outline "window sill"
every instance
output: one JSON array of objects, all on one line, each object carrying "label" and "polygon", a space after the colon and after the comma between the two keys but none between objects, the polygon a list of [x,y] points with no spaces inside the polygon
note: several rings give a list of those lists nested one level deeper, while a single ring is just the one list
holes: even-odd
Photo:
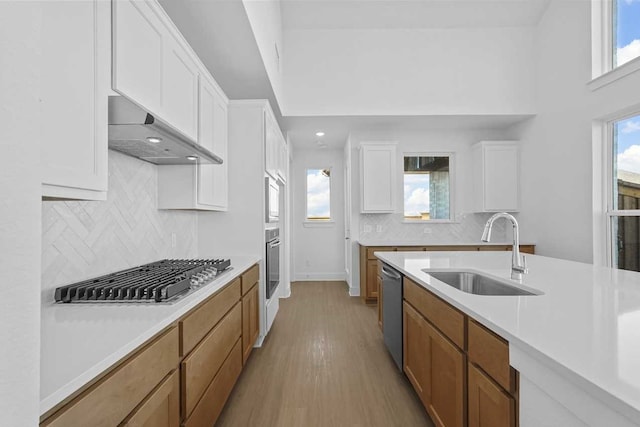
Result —
[{"label": "window sill", "polygon": [[428,220],[414,219],[404,219],[403,218],[402,223],[409,224],[421,224],[426,225],[430,224],[447,223],[458,223],[458,221],[450,219],[432,219]]},{"label": "window sill", "polygon": [[597,90],[614,82],[626,76],[634,73],[640,70],[640,56],[601,75],[593,79],[587,83],[587,87],[592,91]]},{"label": "window sill", "polygon": [[335,225],[335,221],[331,220],[324,220],[310,221],[306,220],[308,221],[303,221],[303,227],[307,228],[328,227],[334,227]]}]

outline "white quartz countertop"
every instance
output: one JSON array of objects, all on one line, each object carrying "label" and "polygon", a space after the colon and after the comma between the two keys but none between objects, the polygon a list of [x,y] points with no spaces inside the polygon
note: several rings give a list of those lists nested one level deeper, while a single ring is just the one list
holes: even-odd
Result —
[{"label": "white quartz countertop", "polygon": [[208,284],[172,303],[98,303],[58,304],[52,301],[43,305],[41,317],[41,347],[40,414],[44,414],[178,319],[208,297],[226,285],[258,261],[259,257],[241,256],[231,256],[232,270],[226,272]]},{"label": "white quartz countertop", "polygon": [[376,252],[376,256],[481,323],[540,361],[596,398],[636,421],[640,418],[640,273],[619,270],[526,254],[529,270],[523,281],[523,285],[544,292],[537,296],[483,296],[464,293],[429,276],[423,269],[473,269],[506,279],[510,278],[511,252]]},{"label": "white quartz countertop", "polygon": [[[483,242],[479,240],[475,241],[428,241],[427,239],[414,241],[400,240],[387,240],[362,239],[356,241],[362,246],[487,246],[512,245],[514,241],[500,242]],[[535,243],[524,241],[526,242],[520,242],[520,245],[535,245]]]}]

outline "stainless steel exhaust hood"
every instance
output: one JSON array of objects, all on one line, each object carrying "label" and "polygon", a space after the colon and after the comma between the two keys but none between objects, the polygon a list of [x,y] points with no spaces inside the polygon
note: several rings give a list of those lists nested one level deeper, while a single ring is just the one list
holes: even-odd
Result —
[{"label": "stainless steel exhaust hood", "polygon": [[109,96],[109,115],[108,124],[109,148],[157,165],[212,164],[222,164],[223,160],[212,152],[193,141],[168,124],[155,117],[123,96]]}]

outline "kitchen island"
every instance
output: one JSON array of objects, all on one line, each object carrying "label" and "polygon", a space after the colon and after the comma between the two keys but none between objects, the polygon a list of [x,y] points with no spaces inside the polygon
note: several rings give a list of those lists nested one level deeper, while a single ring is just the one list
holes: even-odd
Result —
[{"label": "kitchen island", "polygon": [[507,252],[375,252],[377,258],[509,342],[509,364],[519,372],[520,381],[519,417],[521,426],[640,426],[640,274],[527,254],[529,273],[525,276],[522,284],[543,294],[527,296],[485,296],[465,293],[431,277],[424,269],[474,270],[508,280],[511,268],[511,254]]},{"label": "kitchen island", "polygon": [[[72,406],[80,392],[88,394],[95,388],[94,384],[99,381],[103,383],[114,375],[110,373],[116,365],[123,365],[123,360],[129,360],[131,354],[141,348],[150,348],[149,341],[157,342],[172,333],[177,337],[180,328],[180,355],[185,356],[210,328],[203,330],[208,321],[212,326],[224,316],[234,322],[234,328],[229,336],[236,332],[241,323],[238,319],[225,315],[233,304],[233,315],[240,313],[250,285],[257,295],[258,269],[258,256],[231,256],[231,270],[224,272],[207,284],[180,297],[175,301],[156,303],[152,302],[144,303],[127,302],[66,304],[53,302],[53,295],[45,295],[42,309],[41,324],[41,392],[40,411],[43,419],[51,415],[64,405]],[[177,340],[173,340],[170,348],[177,350]],[[159,358],[153,361],[154,366],[164,359]],[[182,358],[183,371],[187,358]],[[245,363],[241,356],[238,364]],[[216,333],[217,328],[206,336]],[[189,325],[185,323],[193,319]],[[116,391],[124,396],[124,392]],[[148,368],[154,370],[156,366]]]}]

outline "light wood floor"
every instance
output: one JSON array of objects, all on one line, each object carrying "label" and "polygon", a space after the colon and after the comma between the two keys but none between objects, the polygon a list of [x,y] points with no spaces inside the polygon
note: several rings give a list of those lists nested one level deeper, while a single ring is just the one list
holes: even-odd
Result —
[{"label": "light wood floor", "polygon": [[297,282],[292,284],[292,297],[280,300],[279,313],[269,334],[262,347],[254,350],[218,421],[217,426],[284,426],[329,426],[333,427],[348,426],[376,427],[399,426],[433,426],[408,381],[396,368],[383,343],[381,331],[378,327],[376,307],[364,305],[359,298],[349,297],[346,282]]}]

